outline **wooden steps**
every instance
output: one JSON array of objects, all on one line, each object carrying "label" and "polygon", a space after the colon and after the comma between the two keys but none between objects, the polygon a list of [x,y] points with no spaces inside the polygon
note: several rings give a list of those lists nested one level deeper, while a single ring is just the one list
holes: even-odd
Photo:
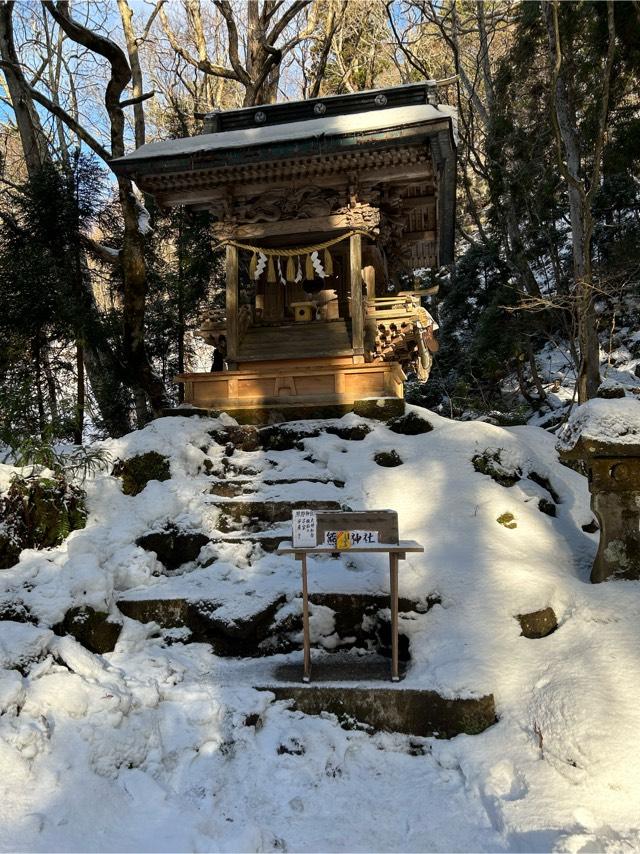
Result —
[{"label": "wooden steps", "polygon": [[301,322],[275,326],[257,326],[249,327],[240,341],[237,360],[240,365],[246,362],[265,361],[276,361],[280,359],[299,359],[311,357],[321,357],[347,355],[353,355],[350,326],[345,319],[332,321],[323,321]]}]

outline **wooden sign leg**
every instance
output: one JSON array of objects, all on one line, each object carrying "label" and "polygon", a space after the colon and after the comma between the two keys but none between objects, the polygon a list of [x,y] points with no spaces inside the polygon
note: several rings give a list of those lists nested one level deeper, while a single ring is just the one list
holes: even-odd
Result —
[{"label": "wooden sign leg", "polygon": [[399,646],[399,614],[398,591],[398,555],[391,552],[389,556],[390,563],[391,632],[392,650],[392,681],[396,682],[399,681],[398,648]]},{"label": "wooden sign leg", "polygon": [[303,553],[301,558],[302,572],[303,611],[303,637],[304,659],[303,682],[310,682],[310,677],[311,664],[310,657],[310,640],[309,617],[308,592],[307,569],[306,554]]}]

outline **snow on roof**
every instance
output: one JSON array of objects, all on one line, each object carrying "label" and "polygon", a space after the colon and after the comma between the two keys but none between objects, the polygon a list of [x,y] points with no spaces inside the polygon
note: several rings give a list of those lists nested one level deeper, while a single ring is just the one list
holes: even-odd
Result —
[{"label": "snow on roof", "polygon": [[270,125],[262,125],[254,128],[201,135],[146,144],[125,157],[116,159],[129,162],[141,159],[167,157],[236,148],[324,136],[340,135],[428,122],[451,118],[455,132],[456,109],[446,105],[420,104],[386,109],[378,109],[359,113],[335,116],[327,116],[315,119]]},{"label": "snow on roof", "polygon": [[595,442],[614,442],[618,444],[640,444],[640,402],[628,397],[616,399],[593,399],[575,409],[559,437],[558,447],[563,450],[572,450],[580,439]]}]

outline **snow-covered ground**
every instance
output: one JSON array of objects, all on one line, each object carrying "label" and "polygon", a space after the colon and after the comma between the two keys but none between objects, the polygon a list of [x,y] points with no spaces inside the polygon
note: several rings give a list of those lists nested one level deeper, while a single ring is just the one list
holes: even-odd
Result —
[{"label": "snow-covered ground", "polygon": [[[606,326],[612,322],[609,317],[606,324],[602,323],[600,335],[599,366],[601,382],[599,394],[604,398],[625,397],[640,403],[640,332],[637,328],[637,319],[640,308],[636,298],[630,297],[621,303],[622,324],[615,329],[615,336]],[[563,340],[549,342],[536,353],[536,367],[547,399],[526,418],[529,425],[553,429],[563,422],[577,404],[575,366],[568,343]],[[501,384],[501,390],[505,400],[512,405],[519,402],[521,406],[525,406],[515,374],[509,374]],[[523,370],[531,393],[537,398],[537,392],[534,387],[529,366],[525,364]],[[470,413],[469,418],[477,417],[477,413]]]},{"label": "snow-covered ground", "polygon": [[[299,608],[299,574],[294,559],[247,553],[246,546],[222,546],[218,561],[205,568],[190,563],[169,578],[153,554],[135,545],[137,537],[171,523],[215,537],[220,511],[203,464],[206,457],[218,468],[224,449],[209,436],[218,420],[176,417],[158,420],[141,431],[105,444],[115,459],[155,450],[171,458],[171,480],[151,483],[137,497],[124,496],[119,479],[103,473],[87,484],[90,512],[87,527],[50,552],[23,552],[19,565],[0,574],[0,604],[23,602],[38,623],[0,621],[0,851],[630,851],[640,847],[640,592],[636,582],[588,583],[598,537],[581,529],[592,520],[586,479],[558,462],[554,437],[536,427],[501,428],[485,423],[459,423],[413,408],[434,426],[432,433],[402,436],[375,422],[364,441],[348,441],[326,433],[304,440],[304,450],[235,452],[233,460],[284,479],[319,474],[346,484],[264,485],[256,498],[289,500],[338,498],[356,509],[390,507],[398,510],[402,537],[420,540],[426,551],[401,564],[400,595],[422,598],[437,593],[442,601],[427,613],[403,619],[402,631],[410,636],[411,664],[403,686],[434,689],[449,697],[494,694],[499,721],[482,734],[442,740],[342,730],[334,718],[305,716],[253,688],[270,660],[218,658],[207,644],[172,643],[155,627],[121,617],[115,603],[122,596],[197,594],[220,600],[234,617],[250,612],[256,601],[284,593],[291,609]],[[50,628],[78,603],[109,611],[125,624],[114,653],[92,655],[71,637],[55,637]],[[347,563],[317,559],[310,566],[311,590],[388,592],[384,560],[352,555]],[[516,615],[549,607],[558,615],[559,630],[542,640],[522,637]],[[523,478],[509,489],[474,469],[471,458],[488,450]],[[539,511],[539,501],[551,493],[527,474],[546,478],[559,498],[555,518]],[[404,465],[384,469],[373,462],[374,453],[396,449]],[[511,512],[518,527],[507,528],[496,520]],[[280,658],[299,662],[298,652]],[[342,424],[362,421],[347,415]]]}]

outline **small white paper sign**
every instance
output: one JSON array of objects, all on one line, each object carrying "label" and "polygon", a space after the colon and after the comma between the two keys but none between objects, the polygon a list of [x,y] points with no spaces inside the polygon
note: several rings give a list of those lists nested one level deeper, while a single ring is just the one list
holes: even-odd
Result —
[{"label": "small white paper sign", "polygon": [[316,547],[317,523],[315,511],[304,509],[293,510],[292,517],[293,547]]}]

